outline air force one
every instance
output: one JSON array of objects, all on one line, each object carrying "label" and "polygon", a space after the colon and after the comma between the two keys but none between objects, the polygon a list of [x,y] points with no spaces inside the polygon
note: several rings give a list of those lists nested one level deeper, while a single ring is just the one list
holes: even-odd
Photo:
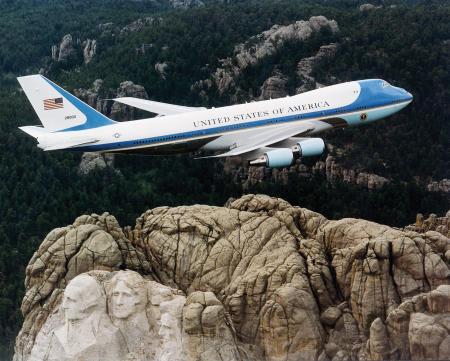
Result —
[{"label": "air force one", "polygon": [[348,82],[321,88],[293,96],[210,109],[175,105],[130,97],[116,98],[115,101],[159,115],[152,118],[120,122],[113,121],[41,75],[31,75],[17,78],[43,126],[24,126],[19,128],[36,139],[39,147],[45,151],[62,150],[89,152],[164,155],[197,151],[207,151],[216,153],[202,158],[240,156],[253,166],[282,167],[290,166],[297,158],[321,155],[325,148],[324,141],[315,135],[329,129],[366,124],[389,116],[401,110],[412,101],[412,95],[404,89],[392,86],[386,81],[375,79]]}]

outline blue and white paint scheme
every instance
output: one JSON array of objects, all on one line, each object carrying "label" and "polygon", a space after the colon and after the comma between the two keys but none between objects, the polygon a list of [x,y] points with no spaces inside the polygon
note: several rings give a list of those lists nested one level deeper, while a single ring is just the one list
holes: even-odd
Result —
[{"label": "blue and white paint scheme", "polygon": [[361,125],[387,117],[401,110],[412,101],[412,95],[404,89],[395,87],[380,79],[373,79],[348,82],[321,88],[293,96],[210,109],[181,106],[128,97],[113,99],[118,102],[157,114],[157,117],[123,122],[115,122],[83,102],[42,75],[31,75],[17,78],[19,82],[41,121],[43,126],[25,126],[19,128],[37,139],[39,147],[45,151],[60,150],[159,155],[199,151],[221,152],[210,157],[239,156],[248,161],[250,165],[264,165],[270,167],[285,167],[290,165],[299,157],[319,155],[324,151],[325,145],[322,139],[314,136],[329,129]]}]

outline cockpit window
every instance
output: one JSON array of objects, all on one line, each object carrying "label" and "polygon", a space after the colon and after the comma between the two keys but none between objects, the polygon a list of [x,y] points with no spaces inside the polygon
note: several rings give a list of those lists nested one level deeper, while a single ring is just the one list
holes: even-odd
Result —
[{"label": "cockpit window", "polygon": [[387,82],[385,81],[382,82],[382,87],[385,88],[391,85]]}]

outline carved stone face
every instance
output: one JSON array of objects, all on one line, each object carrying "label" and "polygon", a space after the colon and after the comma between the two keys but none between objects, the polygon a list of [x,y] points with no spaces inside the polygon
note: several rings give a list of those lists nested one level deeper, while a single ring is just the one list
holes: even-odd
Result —
[{"label": "carved stone face", "polygon": [[162,342],[164,343],[168,343],[176,341],[176,330],[175,332],[176,325],[176,321],[173,316],[167,313],[166,313],[162,315],[161,320],[161,325],[158,334],[160,337]]},{"label": "carved stone face", "polygon": [[132,289],[130,289],[123,281],[118,281],[112,292],[111,299],[112,312],[115,318],[127,318],[131,315],[137,312],[136,306],[139,302]]},{"label": "carved stone face", "polygon": [[104,307],[105,300],[99,285],[91,276],[82,274],[74,278],[68,285],[65,290],[62,305],[63,311],[64,309],[66,319],[70,321],[74,321],[83,319],[87,317],[96,309]]},{"label": "carved stone face", "polygon": [[82,296],[81,289],[73,287],[71,288],[68,287],[64,293],[64,296],[62,306],[64,310],[65,314],[67,320],[73,321],[82,319],[88,316],[86,312],[85,314],[85,309],[84,305],[82,301]]}]

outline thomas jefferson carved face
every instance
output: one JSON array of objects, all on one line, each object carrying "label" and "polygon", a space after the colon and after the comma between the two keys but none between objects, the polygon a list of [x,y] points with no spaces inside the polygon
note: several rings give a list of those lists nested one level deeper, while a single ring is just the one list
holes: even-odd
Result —
[{"label": "thomas jefferson carved face", "polygon": [[83,319],[87,317],[98,307],[104,307],[105,299],[100,286],[91,276],[82,274],[74,278],[68,285],[65,290],[62,305],[63,311],[64,309],[66,319],[70,321],[74,321]]},{"label": "thomas jefferson carved face", "polygon": [[111,299],[112,310],[115,317],[118,318],[128,318],[132,314],[136,312],[136,306],[139,302],[132,289],[126,285],[126,283],[120,280],[115,286],[112,292]]},{"label": "thomas jefferson carved face", "polygon": [[112,316],[118,319],[126,319],[132,315],[144,311],[147,303],[147,289],[145,280],[138,273],[131,271],[121,271],[113,277],[109,294],[109,299]]}]

